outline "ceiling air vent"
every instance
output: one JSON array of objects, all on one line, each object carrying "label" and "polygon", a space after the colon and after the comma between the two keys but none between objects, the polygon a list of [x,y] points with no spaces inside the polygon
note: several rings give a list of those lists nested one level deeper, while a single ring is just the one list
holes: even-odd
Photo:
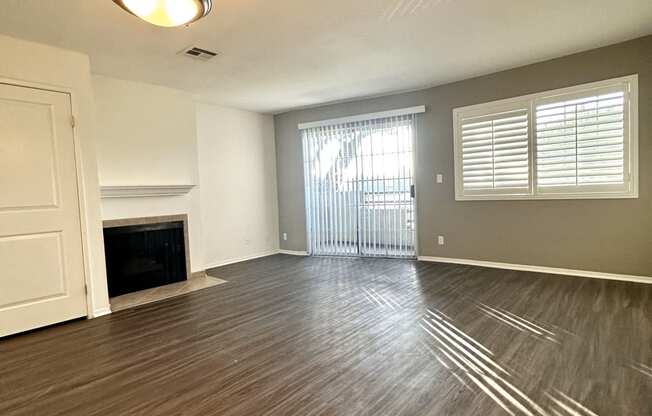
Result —
[{"label": "ceiling air vent", "polygon": [[197,47],[189,47],[180,52],[180,54],[198,60],[207,61],[213,58],[218,55],[218,53]]}]

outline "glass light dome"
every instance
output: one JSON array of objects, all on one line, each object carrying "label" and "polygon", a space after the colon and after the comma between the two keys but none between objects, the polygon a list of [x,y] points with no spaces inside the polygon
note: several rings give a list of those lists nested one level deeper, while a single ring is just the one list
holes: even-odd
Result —
[{"label": "glass light dome", "polygon": [[164,27],[175,27],[189,24],[205,16],[211,11],[212,5],[212,0],[112,0],[122,8],[132,14],[154,25]]}]

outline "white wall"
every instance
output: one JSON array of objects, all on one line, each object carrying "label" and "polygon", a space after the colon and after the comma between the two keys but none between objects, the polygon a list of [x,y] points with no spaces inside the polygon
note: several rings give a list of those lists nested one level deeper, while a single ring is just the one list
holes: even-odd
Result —
[{"label": "white wall", "polygon": [[169,88],[93,75],[93,83],[96,101],[98,164],[101,185],[181,185],[192,184],[197,185],[188,195],[168,197],[112,198],[102,199],[103,220],[179,214],[188,214],[189,227],[190,260],[192,272],[204,270],[203,248],[201,224],[195,117],[195,105],[191,94]]},{"label": "white wall", "polygon": [[191,184],[197,185],[188,195],[172,197],[108,198],[102,200],[103,219],[112,219],[188,213],[191,266],[193,273],[226,262],[277,252],[278,246],[278,221],[273,117],[196,102],[191,94],[168,88],[94,75],[93,82],[96,98],[98,158],[101,185],[158,185]]},{"label": "white wall", "polygon": [[100,183],[104,185],[149,184],[196,184],[198,179],[195,116],[195,106],[192,94],[164,87],[94,75],[93,84],[96,100],[97,124],[97,146]]},{"label": "white wall", "polygon": [[197,103],[197,127],[202,220],[206,268],[234,261],[277,252],[278,248],[278,218],[274,129],[272,116],[238,110],[202,103]]},{"label": "white wall", "polygon": [[76,140],[80,145],[81,166],[79,166],[82,176],[81,191],[82,218],[85,264],[89,289],[89,313],[91,317],[107,313],[109,309],[100,208],[95,145],[94,106],[89,60],[86,55],[0,35],[0,75],[3,81],[36,83],[48,88],[72,91],[73,108],[78,122],[75,131]]}]

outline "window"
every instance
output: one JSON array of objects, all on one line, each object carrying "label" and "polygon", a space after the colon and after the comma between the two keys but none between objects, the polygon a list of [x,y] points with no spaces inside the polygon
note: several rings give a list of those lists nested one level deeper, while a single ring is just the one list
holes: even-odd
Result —
[{"label": "window", "polygon": [[454,127],[456,200],[491,199],[556,199],[589,198],[633,198],[638,196],[637,181],[637,75],[456,109],[453,111]]},{"label": "window", "polygon": [[468,195],[528,194],[529,190],[529,116],[527,107],[523,108],[517,104],[513,108],[493,114],[472,116],[462,119],[460,127],[462,154],[462,175],[463,188]]}]

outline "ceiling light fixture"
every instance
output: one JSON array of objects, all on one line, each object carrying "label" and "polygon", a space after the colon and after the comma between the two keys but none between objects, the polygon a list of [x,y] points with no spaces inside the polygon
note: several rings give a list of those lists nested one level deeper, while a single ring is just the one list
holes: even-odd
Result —
[{"label": "ceiling light fixture", "polygon": [[115,3],[128,12],[156,26],[171,27],[186,25],[206,16],[210,13],[212,6],[212,0],[113,0]]}]

